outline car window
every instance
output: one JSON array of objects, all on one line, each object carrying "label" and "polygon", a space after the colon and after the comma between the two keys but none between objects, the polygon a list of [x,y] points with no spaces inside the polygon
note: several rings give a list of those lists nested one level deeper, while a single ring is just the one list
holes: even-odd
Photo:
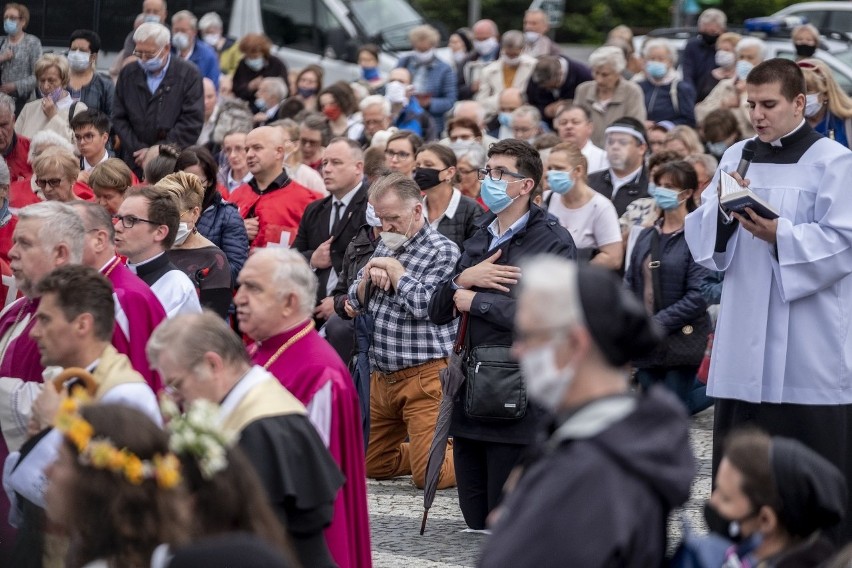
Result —
[{"label": "car window", "polygon": [[829,23],[826,29],[834,31],[847,32],[847,33],[852,32],[852,11],[836,11],[831,13]]},{"label": "car window", "polygon": [[[847,72],[839,68],[831,62],[827,61],[835,80],[843,91],[847,93],[852,93],[852,76],[846,75]],[[852,67],[852,49],[842,52],[830,54],[838,59],[841,63]],[[776,53],[776,57],[792,60],[796,59],[795,53],[791,51],[784,51],[780,50]]]},{"label": "car window", "polygon": [[407,2],[397,0],[354,0],[349,6],[358,24],[368,37],[372,38],[381,32],[383,41],[390,49],[399,50],[407,50],[411,48],[408,36],[410,29],[424,22],[422,18]]},{"label": "car window", "polygon": [[811,23],[819,29],[823,28],[827,13],[823,10],[802,10],[793,12],[786,15],[792,15],[806,18],[808,23]]},{"label": "car window", "polygon": [[320,52],[318,36],[314,20],[313,7],[314,2],[282,2],[275,0],[261,0],[261,15],[265,32],[272,42],[277,45],[316,53]]}]

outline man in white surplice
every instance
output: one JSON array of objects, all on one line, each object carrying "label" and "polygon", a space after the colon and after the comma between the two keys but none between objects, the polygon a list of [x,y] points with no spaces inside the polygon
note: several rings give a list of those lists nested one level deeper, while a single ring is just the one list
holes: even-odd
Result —
[{"label": "man in white surplice", "polygon": [[[756,130],[755,154],[744,184],[781,213],[777,220],[766,220],[752,213],[734,214],[728,224],[715,191],[705,191],[702,206],[686,218],[686,237],[695,261],[712,270],[726,272],[707,392],[717,399],[714,426],[714,471],[718,463],[724,434],[747,423],[774,434],[797,438],[839,466],[849,481],[852,470],[852,368],[852,190],[852,151],[816,133],[803,118],[807,89],[799,66],[787,60],[773,59],[754,67],[746,81],[750,118]],[[744,141],[725,152],[719,170],[733,173],[741,158]],[[718,187],[720,174],[718,170],[710,187]]]}]

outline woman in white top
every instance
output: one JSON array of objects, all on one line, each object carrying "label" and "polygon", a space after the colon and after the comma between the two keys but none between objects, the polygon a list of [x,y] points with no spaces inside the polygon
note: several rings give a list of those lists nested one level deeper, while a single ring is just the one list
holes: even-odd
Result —
[{"label": "woman in white top", "polygon": [[284,119],[273,124],[282,128],[285,134],[284,145],[285,153],[284,166],[289,177],[301,185],[323,197],[329,195],[321,175],[318,171],[303,163],[302,158],[299,124],[291,119]]},{"label": "woman in white top", "polygon": [[42,56],[36,63],[34,71],[38,90],[42,97],[25,104],[15,123],[15,132],[20,136],[31,138],[37,133],[46,129],[54,131],[73,143],[73,132],[69,126],[71,113],[76,114],[88,108],[82,101],[75,102],[67,89],[70,78],[70,70],[68,62],[65,56],[49,53]]},{"label": "woman in white top", "polygon": [[615,208],[611,201],[586,185],[587,165],[586,159],[575,145],[568,143],[562,143],[552,147],[547,162],[546,184],[550,191],[545,198],[544,208],[558,219],[562,225],[570,232],[578,250],[578,257],[613,270],[621,269],[624,256],[624,246]]}]

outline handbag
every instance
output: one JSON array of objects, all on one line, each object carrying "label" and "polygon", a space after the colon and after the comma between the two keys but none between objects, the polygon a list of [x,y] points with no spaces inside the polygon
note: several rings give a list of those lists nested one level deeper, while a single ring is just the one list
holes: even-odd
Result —
[{"label": "handbag", "polygon": [[470,418],[479,420],[502,421],[519,420],[525,416],[527,403],[525,383],[518,363],[511,354],[510,346],[483,345],[469,349],[466,364],[466,381],[467,385],[464,403],[465,414]]},{"label": "handbag", "polygon": [[[705,311],[694,321],[669,334],[661,345],[651,355],[651,367],[699,366],[706,350],[708,336],[711,331],[711,325],[709,317]],[[661,310],[662,292],[659,269],[661,265],[660,244],[660,236],[658,231],[652,230],[651,250],[649,266],[651,274],[654,297],[654,308],[655,314]]]}]

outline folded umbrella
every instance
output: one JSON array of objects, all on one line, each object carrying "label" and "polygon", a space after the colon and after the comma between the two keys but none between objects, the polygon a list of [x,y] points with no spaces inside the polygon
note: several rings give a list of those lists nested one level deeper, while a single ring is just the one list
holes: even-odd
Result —
[{"label": "folded umbrella", "polygon": [[369,358],[369,351],[372,341],[374,326],[374,316],[367,311],[369,300],[372,293],[372,284],[368,280],[365,290],[365,300],[362,312],[354,318],[354,322],[356,346],[356,359],[352,374],[359,398],[365,453],[369,442],[370,422],[370,378],[371,370]]},{"label": "folded umbrella", "polygon": [[436,422],[435,431],[429,452],[425,477],[424,494],[424,509],[421,526],[420,535],[424,534],[429,510],[433,504],[441,470],[447,447],[448,436],[455,396],[465,380],[464,363],[464,345],[469,319],[469,311],[462,314],[457,334],[447,367],[440,372],[440,379],[442,391],[442,397]]}]

